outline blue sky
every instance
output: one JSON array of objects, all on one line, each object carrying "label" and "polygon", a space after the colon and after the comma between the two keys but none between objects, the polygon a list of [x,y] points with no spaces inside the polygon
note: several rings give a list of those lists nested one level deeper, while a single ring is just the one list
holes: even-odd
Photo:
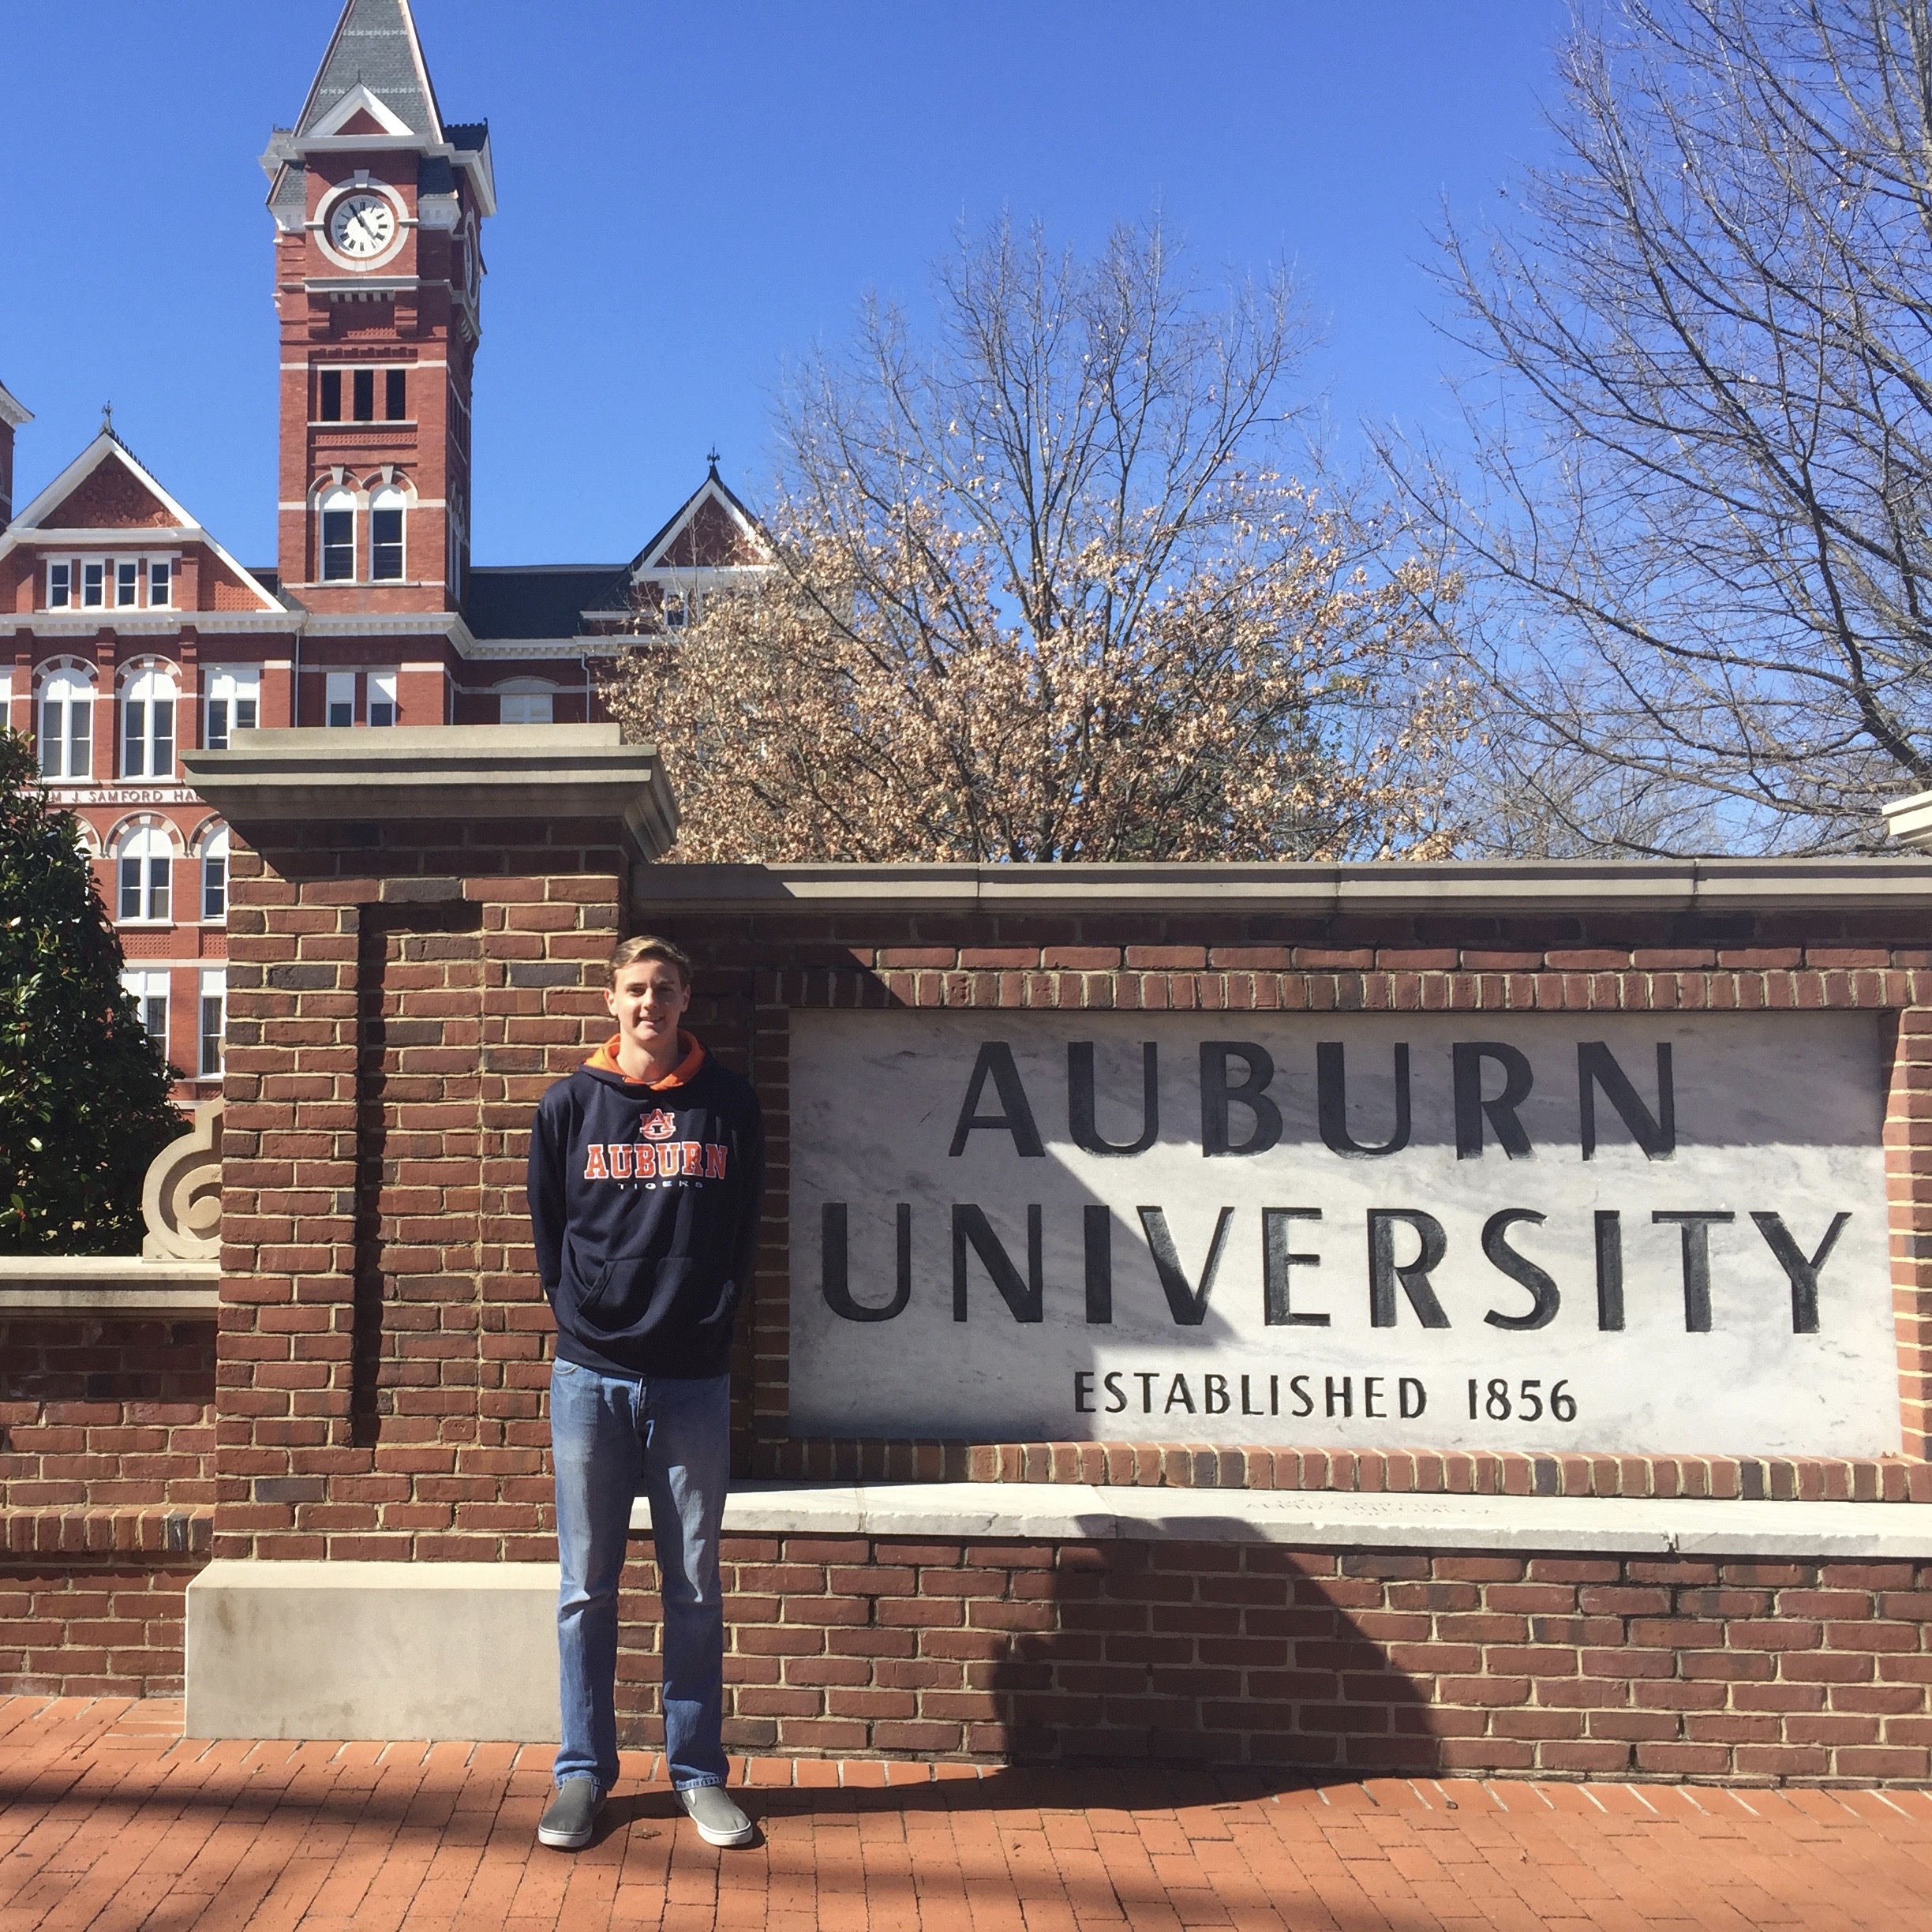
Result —
[{"label": "blue sky", "polygon": [[[1309,373],[1345,442],[1362,416],[1440,427],[1448,419],[1436,293],[1422,268],[1443,200],[1466,221],[1507,215],[1499,188],[1550,148],[1541,118],[1565,14],[1560,0],[1285,0],[1155,5],[1140,0],[953,0],[949,6],[843,0],[680,7],[572,0],[417,0],[416,13],[445,115],[491,120],[502,213],[490,224],[476,432],[475,560],[483,564],[627,557],[698,481],[714,440],[727,477],[755,500],[771,470],[769,400],[785,356],[844,336],[867,287],[914,304],[957,223],[1042,217],[1056,238],[1084,246],[1159,201],[1208,275],[1292,260],[1327,335]],[[0,379],[38,417],[22,434],[17,500],[23,501],[85,444],[107,399],[129,446],[245,561],[272,560],[275,350],[260,153],[271,125],[294,118],[335,23],[338,0],[0,1],[8,100],[0,118]]]}]

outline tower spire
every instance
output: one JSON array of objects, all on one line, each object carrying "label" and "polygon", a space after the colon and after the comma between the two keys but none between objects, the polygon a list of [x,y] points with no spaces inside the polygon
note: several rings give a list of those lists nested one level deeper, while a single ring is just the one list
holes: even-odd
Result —
[{"label": "tower spire", "polygon": [[347,0],[296,127],[298,136],[311,134],[346,97],[361,88],[392,114],[406,132],[439,144],[445,138],[443,122],[408,0]]}]

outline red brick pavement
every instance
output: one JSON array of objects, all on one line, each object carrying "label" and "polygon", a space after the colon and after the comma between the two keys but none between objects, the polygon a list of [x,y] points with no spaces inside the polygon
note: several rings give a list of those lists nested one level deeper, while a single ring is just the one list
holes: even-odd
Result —
[{"label": "red brick pavement", "polygon": [[1293,1928],[1294,1932],[1443,1932],[1788,1927],[1803,1932],[1932,1928],[1932,1795],[1910,1793],[1385,1780],[1284,1788],[1251,1775],[1131,1768],[1041,1772],[819,1760],[740,1762],[761,1841],[736,1853],[710,1850],[675,1813],[656,1759],[635,1755],[596,1844],[575,1857],[536,1848],[533,1826],[549,1792],[548,1750],[502,1745],[184,1741],[179,1704],[21,1697],[0,1701],[0,1932],[225,1926],[374,1932],[395,1926],[769,1928],[771,1932],[1084,1932],[1084,1928]]}]

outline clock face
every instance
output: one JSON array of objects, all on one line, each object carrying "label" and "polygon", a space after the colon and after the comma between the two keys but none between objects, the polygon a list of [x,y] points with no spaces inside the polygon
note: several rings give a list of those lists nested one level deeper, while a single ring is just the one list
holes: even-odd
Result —
[{"label": "clock face", "polygon": [[371,259],[385,252],[395,238],[397,223],[394,208],[386,198],[373,193],[359,193],[346,195],[335,204],[328,217],[328,232],[331,244],[339,253],[352,259]]}]

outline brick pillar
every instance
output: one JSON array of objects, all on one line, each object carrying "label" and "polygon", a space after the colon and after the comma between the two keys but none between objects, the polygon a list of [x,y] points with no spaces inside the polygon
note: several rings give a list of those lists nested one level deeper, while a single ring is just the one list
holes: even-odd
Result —
[{"label": "brick pillar", "polygon": [[[668,836],[669,800],[650,752],[617,745],[614,727],[258,732],[245,751],[197,754],[191,778],[233,828],[215,1555],[232,1558],[526,1560],[552,1555],[545,1402],[552,1325],[533,1267],[522,1183],[535,1101],[602,1033],[599,965],[619,935],[621,880]],[[586,781],[579,757],[587,732],[600,769]]]},{"label": "brick pillar", "polygon": [[1894,1307],[1897,1332],[1904,1454],[1922,1459],[1932,1454],[1932,1009],[1911,1006],[1898,1012],[1884,1134],[1885,1150]]}]

